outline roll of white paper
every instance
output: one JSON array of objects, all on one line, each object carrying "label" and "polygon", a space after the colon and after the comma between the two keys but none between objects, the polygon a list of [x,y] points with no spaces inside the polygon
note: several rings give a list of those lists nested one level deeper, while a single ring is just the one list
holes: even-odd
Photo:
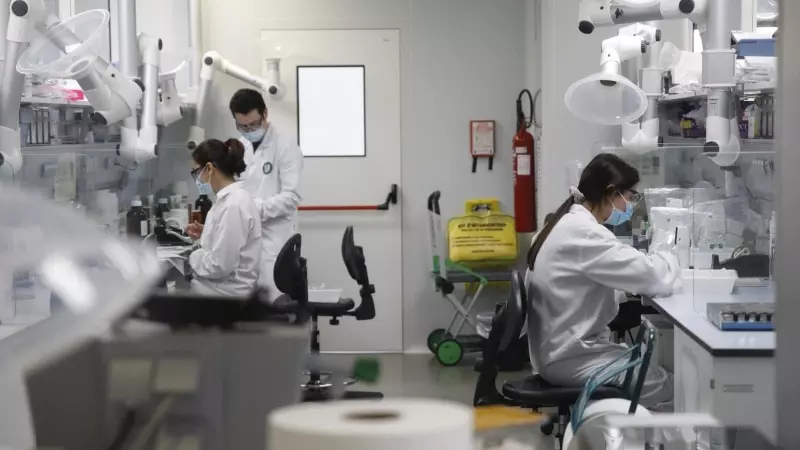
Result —
[{"label": "roll of white paper", "polygon": [[472,409],[460,404],[442,401],[405,399],[388,399],[380,402],[364,401],[348,401],[321,403],[309,403],[291,406],[277,410],[269,415],[269,450],[376,450],[473,450],[473,420]]}]

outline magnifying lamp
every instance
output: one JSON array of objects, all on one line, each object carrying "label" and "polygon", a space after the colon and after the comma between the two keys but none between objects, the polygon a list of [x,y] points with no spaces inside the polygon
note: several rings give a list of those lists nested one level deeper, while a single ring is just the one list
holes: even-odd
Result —
[{"label": "magnifying lamp", "polygon": [[17,64],[17,70],[23,74],[34,74],[46,78],[65,78],[77,80],[91,105],[96,109],[93,118],[98,123],[111,124],[131,115],[142,94],[142,88],[135,83],[128,80],[122,80],[115,69],[97,57],[109,19],[108,11],[96,9],[78,14],[48,29],[46,34],[31,42],[30,46],[21,56]]},{"label": "magnifying lamp", "polygon": [[266,78],[269,83],[267,92],[273,99],[278,100],[285,94],[286,88],[280,81],[280,61],[286,58],[293,53],[293,48],[284,42],[265,40],[262,43],[262,56],[266,64]]},{"label": "magnifying lamp", "polygon": [[568,109],[577,117],[587,122],[605,125],[621,125],[637,119],[643,115],[647,108],[648,104],[646,95],[638,86],[628,79],[616,73],[595,73],[572,84],[567,90],[565,96],[565,102]]}]

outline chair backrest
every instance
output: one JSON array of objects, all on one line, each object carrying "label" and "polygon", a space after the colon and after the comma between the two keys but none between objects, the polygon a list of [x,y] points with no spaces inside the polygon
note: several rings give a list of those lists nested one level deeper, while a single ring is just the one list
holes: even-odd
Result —
[{"label": "chair backrest", "polygon": [[483,359],[485,364],[496,364],[496,356],[507,349],[510,344],[519,339],[524,326],[527,313],[527,298],[523,276],[517,271],[512,271],[509,295],[505,303],[500,306],[499,310],[495,313],[487,342],[484,348]]},{"label": "chair backrest", "polygon": [[361,287],[360,292],[361,302],[357,308],[353,311],[353,316],[358,320],[369,320],[375,318],[375,311],[374,300],[372,296],[375,292],[375,288],[370,283],[362,247],[356,245],[354,241],[354,231],[352,226],[348,226],[344,233],[342,241],[342,258],[349,274]]},{"label": "chair backrest", "polygon": [[570,423],[573,428],[573,433],[576,433],[583,420],[583,413],[589,401],[594,390],[612,380],[620,374],[626,372],[622,388],[630,401],[628,414],[634,414],[638,406],[639,400],[651,359],[656,339],[655,329],[645,319],[640,326],[636,341],[632,346],[614,360],[591,375],[582,390],[580,396],[573,409]]},{"label": "chair backrest", "polygon": [[278,255],[274,267],[273,274],[275,283],[279,290],[298,303],[298,307],[302,310],[307,310],[308,306],[308,282],[306,260],[301,256],[302,244],[302,238],[300,234],[294,234],[284,245]]}]

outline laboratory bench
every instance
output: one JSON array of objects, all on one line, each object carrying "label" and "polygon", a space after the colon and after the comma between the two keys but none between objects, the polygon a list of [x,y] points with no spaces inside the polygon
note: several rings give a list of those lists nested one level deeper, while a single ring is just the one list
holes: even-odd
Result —
[{"label": "laboratory bench", "polygon": [[653,306],[660,315],[674,326],[673,336],[675,412],[701,412],[710,413],[725,423],[732,425],[753,425],[771,439],[776,439],[775,390],[775,365],[774,358],[776,335],[774,331],[721,331],[707,317],[705,313],[707,303],[733,303],[774,302],[774,294],[771,287],[737,287],[732,295],[705,295],[686,293],[660,298],[643,298],[643,304]]}]

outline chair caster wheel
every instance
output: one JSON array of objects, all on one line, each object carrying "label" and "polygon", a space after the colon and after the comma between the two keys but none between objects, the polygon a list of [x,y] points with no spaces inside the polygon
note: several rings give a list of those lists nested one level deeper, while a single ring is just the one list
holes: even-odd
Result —
[{"label": "chair caster wheel", "polygon": [[542,424],[540,427],[541,432],[545,435],[548,436],[552,435],[554,431],[554,423],[552,422],[547,422],[549,423]]}]

